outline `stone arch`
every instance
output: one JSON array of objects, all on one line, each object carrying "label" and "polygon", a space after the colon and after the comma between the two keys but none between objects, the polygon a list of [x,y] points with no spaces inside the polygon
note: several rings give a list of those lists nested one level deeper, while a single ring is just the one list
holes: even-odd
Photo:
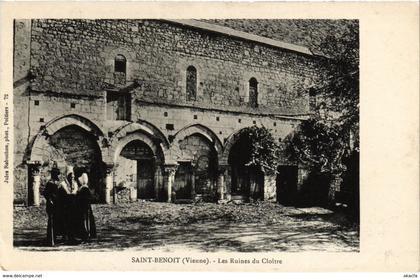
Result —
[{"label": "stone arch", "polygon": [[228,160],[230,152],[232,147],[235,143],[240,137],[241,135],[245,130],[245,128],[243,128],[237,131],[232,134],[227,138],[223,148],[223,152],[221,153],[219,161],[220,165],[228,165]]},{"label": "stone arch", "polygon": [[110,140],[110,146],[108,149],[108,153],[104,155],[104,161],[110,164],[115,163],[116,160],[123,147],[130,142],[136,140],[142,141],[151,148],[154,154],[162,163],[166,161],[169,156],[169,142],[161,131],[151,124],[143,121],[140,123],[129,123],[118,128]]},{"label": "stone arch", "polygon": [[231,195],[243,200],[248,200],[249,198],[256,199],[264,199],[264,172],[258,167],[246,164],[249,159],[249,151],[252,145],[248,137],[244,136],[246,127],[237,131],[228,137],[225,144],[220,164],[226,166],[227,166],[229,179],[227,186]]},{"label": "stone arch", "polygon": [[37,161],[41,162],[44,160],[42,158],[45,144],[48,144],[48,138],[61,129],[67,126],[75,125],[83,129],[88,133],[93,135],[97,138],[98,146],[102,153],[101,143],[99,144],[100,139],[104,136],[103,132],[98,126],[88,119],[79,115],[74,114],[67,115],[61,116],[52,120],[43,127],[40,131],[35,137],[32,145],[30,149],[27,161]]},{"label": "stone arch", "polygon": [[166,149],[169,149],[169,146],[170,144],[168,140],[162,131],[157,127],[151,123],[144,120],[138,120],[137,122],[147,128],[152,131],[154,136],[155,136],[159,139]]},{"label": "stone arch", "polygon": [[[28,185],[34,180],[36,175],[40,186],[40,190],[42,193],[42,187],[50,177],[50,171],[55,163],[63,174],[65,174],[66,166],[73,166],[74,172],[77,178],[81,173],[86,172],[89,177],[89,187],[94,191],[94,201],[100,201],[102,192],[103,175],[102,148],[101,143],[104,135],[101,129],[91,121],[79,115],[73,114],[58,117],[49,122],[41,128],[39,132],[35,137],[32,144],[28,149],[28,156],[26,162],[28,165]],[[32,188],[28,188],[29,192]],[[33,169],[38,169],[33,172]]]},{"label": "stone arch", "polygon": [[148,146],[152,151],[154,155],[158,161],[163,163],[165,160],[165,154],[162,149],[160,145],[158,145],[156,141],[146,133],[140,130],[135,131],[135,132],[125,136],[120,139],[113,142],[109,148],[110,155],[105,159],[107,163],[115,164],[118,159],[118,157],[124,147],[129,143],[137,140],[142,142]]},{"label": "stone arch", "polygon": [[179,141],[191,135],[195,134],[199,134],[211,143],[214,148],[219,158],[223,151],[223,146],[221,142],[217,136],[212,130],[205,126],[200,124],[194,124],[183,128],[176,133],[174,137],[172,148],[172,151],[175,161],[177,156],[178,158],[181,153],[178,142]]},{"label": "stone arch", "polygon": [[217,190],[216,184],[217,178],[218,157],[222,150],[222,144],[212,130],[200,124],[194,124],[183,128],[176,133],[171,148],[173,154],[173,158],[179,165],[175,174],[173,189],[176,197],[181,199],[198,198],[205,200],[213,200]]},{"label": "stone arch", "polygon": [[[128,180],[120,177],[129,175],[130,179],[130,187],[136,188],[136,198],[148,199],[152,197],[158,198],[162,195],[163,184],[161,167],[167,162],[167,149],[158,137],[154,136],[150,129],[137,123],[132,123],[123,127],[113,136],[108,149],[108,155],[105,160],[105,163],[113,166],[114,182],[125,182]],[[124,155],[123,152],[130,144],[135,146],[136,151],[131,153],[131,157]],[[145,152],[137,153],[138,149],[147,149],[151,153],[146,157],[140,154]]]}]

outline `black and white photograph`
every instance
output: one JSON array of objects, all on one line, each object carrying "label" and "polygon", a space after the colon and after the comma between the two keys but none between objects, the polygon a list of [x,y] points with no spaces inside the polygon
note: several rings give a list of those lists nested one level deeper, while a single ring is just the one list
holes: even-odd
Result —
[{"label": "black and white photograph", "polygon": [[354,19],[65,19],[14,19],[13,64],[14,148],[13,247],[24,250],[45,251],[190,250],[204,252],[299,252],[304,251],[359,252],[359,21]]},{"label": "black and white photograph", "polygon": [[267,273],[278,275],[293,272],[400,272],[398,277],[414,278],[418,269],[420,260],[419,213],[419,83],[419,3],[382,3],[178,2],[49,2],[23,3],[0,2],[0,162],[0,269],[4,278],[43,278],[44,272],[61,271],[64,278],[73,271],[101,271],[101,277],[122,274],[143,275],[164,273],[184,276],[190,272],[202,275]]}]

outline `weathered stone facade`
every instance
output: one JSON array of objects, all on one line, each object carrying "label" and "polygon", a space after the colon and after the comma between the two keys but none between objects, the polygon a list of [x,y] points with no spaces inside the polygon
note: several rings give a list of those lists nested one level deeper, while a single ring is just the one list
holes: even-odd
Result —
[{"label": "weathered stone facade", "polygon": [[[215,199],[231,198],[232,168],[228,161],[230,150],[242,129],[251,125],[264,126],[271,129],[276,139],[283,139],[310,113],[308,89],[316,82],[320,69],[319,58],[303,47],[293,46],[201,22],[189,20],[42,20],[16,20],[15,25],[14,88],[15,142],[15,200],[31,203],[47,178],[53,161],[57,161],[62,169],[69,164],[89,174],[92,189],[99,200],[109,202],[113,200],[156,199],[160,200],[189,199],[213,195]],[[264,176],[258,190],[264,200],[276,200],[276,178]]]}]

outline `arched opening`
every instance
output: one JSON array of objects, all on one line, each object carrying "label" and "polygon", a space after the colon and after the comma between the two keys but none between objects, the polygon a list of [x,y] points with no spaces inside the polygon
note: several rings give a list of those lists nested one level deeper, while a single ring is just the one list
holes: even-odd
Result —
[{"label": "arched opening", "polygon": [[[136,192],[135,199],[152,199],[156,198],[158,192],[156,187],[157,183],[156,178],[158,168],[157,165],[156,158],[151,148],[144,142],[140,140],[133,140],[125,145],[122,149],[119,155],[114,175],[114,181],[118,191],[124,189],[128,189],[132,192]],[[123,198],[123,196],[117,196],[117,198]]]},{"label": "arched opening", "polygon": [[187,68],[186,75],[186,87],[187,101],[194,101],[196,100],[197,92],[197,71],[195,67],[194,66],[190,66]]},{"label": "arched opening", "polygon": [[49,137],[48,143],[43,150],[42,159],[48,166],[43,168],[41,174],[42,185],[50,178],[50,173],[53,161],[56,161],[64,177],[66,166],[73,166],[76,180],[83,172],[87,173],[89,178],[89,185],[94,197],[94,201],[98,202],[102,199],[103,191],[102,187],[104,172],[101,154],[99,147],[96,140],[96,137],[82,128],[76,125],[69,125],[58,130]]},{"label": "arched opening", "polygon": [[258,84],[257,80],[253,77],[249,80],[249,106],[254,108],[258,107]]},{"label": "arched opening", "polygon": [[175,176],[174,191],[177,199],[182,199],[199,198],[205,200],[212,201],[216,196],[216,186],[217,154],[213,145],[206,137],[198,133],[194,133],[187,136],[179,142],[179,148],[181,152],[181,155],[178,169]]},{"label": "arched opening", "polygon": [[117,85],[124,85],[126,82],[126,77],[127,61],[124,55],[119,54],[115,56],[114,61],[114,83]]},{"label": "arched opening", "polygon": [[247,200],[248,198],[257,199],[263,199],[264,174],[261,169],[255,166],[247,165],[251,158],[251,144],[247,134],[242,133],[238,135],[238,138],[232,146],[230,150],[228,159],[230,180],[230,191],[233,199],[243,199]]}]

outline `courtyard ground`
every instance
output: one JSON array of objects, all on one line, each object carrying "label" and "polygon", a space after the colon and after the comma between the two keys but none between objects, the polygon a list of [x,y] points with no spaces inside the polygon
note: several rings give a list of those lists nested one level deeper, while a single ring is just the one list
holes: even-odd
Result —
[{"label": "courtyard ground", "polygon": [[98,238],[90,242],[77,245],[69,245],[59,244],[54,247],[48,247],[44,245],[46,230],[47,219],[44,206],[34,207],[14,206],[14,246],[24,250],[41,251],[69,251],[80,250],[89,251],[152,250],[168,251],[189,250],[208,252],[227,251],[240,252],[287,251],[321,251],[338,252],[347,251],[354,252],[359,250],[359,236],[358,227],[346,220],[343,215],[321,208],[304,208],[284,207],[278,204],[266,203],[238,204],[216,204],[210,203],[180,204],[139,201],[134,203],[113,205],[97,204],[93,205],[93,211],[95,216],[98,233]]}]

